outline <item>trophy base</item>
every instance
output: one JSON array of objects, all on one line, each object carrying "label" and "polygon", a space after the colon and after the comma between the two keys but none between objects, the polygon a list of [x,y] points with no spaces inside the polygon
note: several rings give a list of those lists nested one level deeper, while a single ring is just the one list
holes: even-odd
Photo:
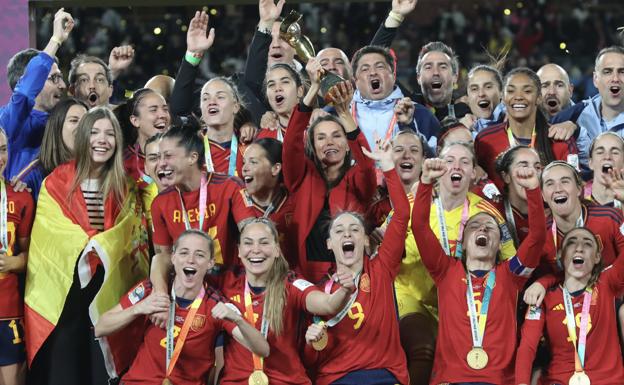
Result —
[{"label": "trophy base", "polygon": [[342,77],[332,72],[326,71],[320,82],[320,91],[323,96],[325,103],[329,104],[333,104],[333,100],[328,91],[334,86],[340,83],[346,81]]}]

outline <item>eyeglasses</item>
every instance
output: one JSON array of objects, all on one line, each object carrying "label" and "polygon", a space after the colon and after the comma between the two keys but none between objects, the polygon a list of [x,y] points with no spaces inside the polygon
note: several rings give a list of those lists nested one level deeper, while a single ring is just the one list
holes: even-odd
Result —
[{"label": "eyeglasses", "polygon": [[60,74],[52,74],[54,75],[50,75],[47,80],[52,82],[54,84],[59,84],[62,80],[63,82],[63,76]]}]

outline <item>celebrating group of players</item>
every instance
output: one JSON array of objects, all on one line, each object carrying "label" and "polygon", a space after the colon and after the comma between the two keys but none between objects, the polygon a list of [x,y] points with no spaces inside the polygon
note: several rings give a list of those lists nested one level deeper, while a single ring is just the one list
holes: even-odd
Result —
[{"label": "celebrating group of players", "polygon": [[[305,64],[295,60],[296,50],[279,34],[284,0],[259,0],[259,22],[250,45],[244,73],[210,79],[197,91],[198,66],[216,38],[205,12],[196,12],[187,29],[187,49],[175,80],[159,74],[125,100],[113,101],[117,77],[131,64],[135,49],[127,45],[113,49],[108,62],[85,54],[73,58],[66,83],[54,56],[73,30],[74,18],[62,8],[55,14],[52,38],[42,52],[31,49],[18,52],[7,65],[12,97],[0,110],[0,290],[0,384],[105,384],[110,379],[122,384],[527,384],[622,385],[624,377],[620,335],[624,321],[624,219],[624,48],[612,45],[597,52],[593,77],[598,95],[575,104],[570,100],[572,88],[566,70],[553,63],[539,69],[515,68],[502,76],[499,63],[479,64],[468,71],[466,95],[454,95],[460,65],[450,46],[432,41],[421,48],[416,67],[421,94],[409,95],[395,79],[396,57],[389,47],[405,17],[416,8],[416,0],[396,0],[370,43],[349,57],[338,48],[325,48]],[[343,78],[327,91],[322,85],[330,72]]]}]

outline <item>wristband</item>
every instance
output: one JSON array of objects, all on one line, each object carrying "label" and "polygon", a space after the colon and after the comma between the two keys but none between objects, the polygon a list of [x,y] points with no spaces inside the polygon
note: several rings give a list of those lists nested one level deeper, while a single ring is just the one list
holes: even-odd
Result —
[{"label": "wristband", "polygon": [[194,66],[198,66],[200,63],[203,56],[203,53],[197,53],[189,51],[186,51],[185,58],[185,60]]},{"label": "wristband", "polygon": [[395,20],[400,23],[402,23],[403,22],[405,18],[400,14],[396,12],[391,10],[387,16]]},{"label": "wristband", "polygon": [[60,47],[62,45],[62,41],[54,36],[53,35],[50,39],[50,41],[55,43]]}]

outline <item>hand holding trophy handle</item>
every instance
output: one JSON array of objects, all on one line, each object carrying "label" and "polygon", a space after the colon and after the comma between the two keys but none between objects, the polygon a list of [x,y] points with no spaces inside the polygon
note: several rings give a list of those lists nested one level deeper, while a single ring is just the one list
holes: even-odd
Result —
[{"label": "hand holding trophy handle", "polygon": [[[292,10],[284,19],[280,26],[280,37],[295,49],[297,56],[306,64],[310,59],[315,57],[315,51],[308,37],[301,34],[301,28],[298,22],[302,19],[302,15],[296,11]],[[346,80],[334,73],[323,70],[321,76],[320,91],[324,98],[326,103],[332,103],[333,100],[329,91],[334,86]]]}]

